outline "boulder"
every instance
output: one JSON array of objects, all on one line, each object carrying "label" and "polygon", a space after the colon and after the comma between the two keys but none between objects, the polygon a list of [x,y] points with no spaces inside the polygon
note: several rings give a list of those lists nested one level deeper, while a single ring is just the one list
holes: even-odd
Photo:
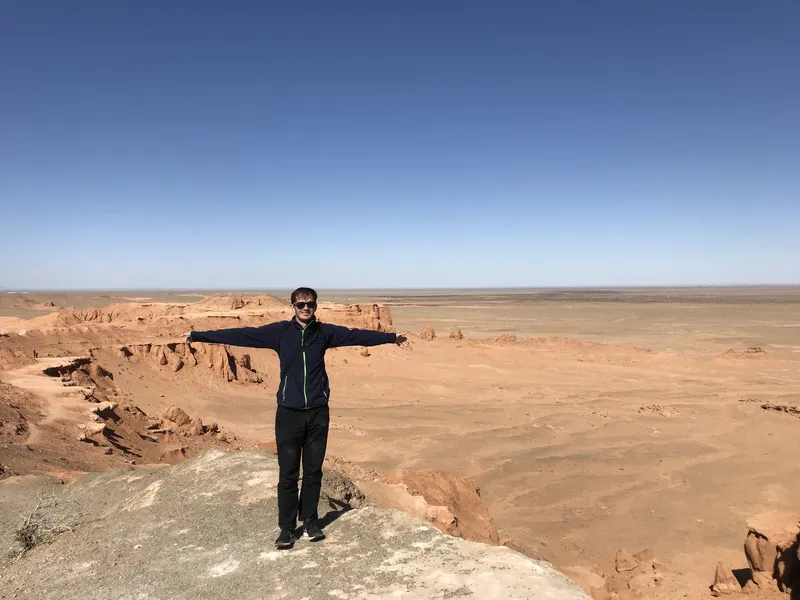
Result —
[{"label": "boulder", "polygon": [[714,582],[711,587],[712,595],[716,596],[740,593],[742,589],[738,581],[734,575],[730,566],[720,561],[716,567]]},{"label": "boulder", "polygon": [[189,427],[187,431],[188,435],[198,436],[203,434],[206,430],[200,418],[193,418],[189,424]]},{"label": "boulder", "polygon": [[89,437],[105,433],[106,429],[106,425],[103,423],[89,422],[84,425],[83,428],[85,435]]},{"label": "boulder", "polygon": [[457,327],[453,329],[452,329],[449,335],[450,340],[451,339],[458,340],[462,340],[464,337],[462,331]]},{"label": "boulder", "polygon": [[777,585],[781,591],[788,591],[800,587],[800,563],[798,546],[800,542],[800,515],[795,513],[781,513],[769,512],[756,515],[747,521],[748,533],[744,547],[748,563],[753,571],[753,579],[760,589],[771,584],[773,577],[777,577]]},{"label": "boulder", "polygon": [[753,571],[772,573],[775,569],[779,546],[786,546],[796,539],[798,532],[798,524],[800,517],[790,514],[762,513],[747,520],[748,533],[745,543],[745,552],[749,565]]},{"label": "boulder", "polygon": [[163,414],[164,418],[169,420],[179,426],[187,425],[191,422],[191,418],[180,408],[175,406],[170,406]]},{"label": "boulder", "polygon": [[617,551],[615,561],[615,570],[619,573],[631,571],[635,570],[639,565],[638,560],[631,555],[628,551],[623,548]]},{"label": "boulder", "polygon": [[430,341],[436,338],[435,329],[431,326],[424,326],[420,333],[420,339]]},{"label": "boulder", "polygon": [[77,437],[78,441],[84,441],[93,443],[94,445],[98,445],[97,441],[92,438],[103,435],[106,433],[107,428],[105,423],[91,421],[80,426],[79,426],[84,432]]}]

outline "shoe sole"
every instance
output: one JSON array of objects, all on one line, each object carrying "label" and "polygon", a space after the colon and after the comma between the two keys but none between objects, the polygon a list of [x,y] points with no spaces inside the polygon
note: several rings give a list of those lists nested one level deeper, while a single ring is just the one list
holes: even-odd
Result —
[{"label": "shoe sole", "polygon": [[316,542],[324,540],[326,538],[325,534],[321,534],[320,536],[312,537],[308,535],[308,534],[304,532],[303,535],[304,538],[312,542]]}]

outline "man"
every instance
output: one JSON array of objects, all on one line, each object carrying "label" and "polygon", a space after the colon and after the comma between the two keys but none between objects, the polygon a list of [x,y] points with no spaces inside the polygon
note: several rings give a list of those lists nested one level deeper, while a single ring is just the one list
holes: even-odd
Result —
[{"label": "man", "polygon": [[[346,346],[373,346],[392,343],[407,347],[408,342],[405,336],[366,330],[352,329],[319,322],[314,318],[317,305],[317,292],[310,288],[301,287],[292,292],[290,300],[295,315],[292,319],[263,326],[188,333],[187,341],[272,349],[278,353],[280,361],[280,379],[277,395],[275,429],[279,466],[278,500],[280,533],[275,543],[278,549],[291,549],[295,543],[294,533],[298,516],[303,523],[304,533],[311,541],[321,541],[325,536],[317,522],[317,507],[321,491],[322,466],[326,450],[329,425],[329,406],[330,389],[324,359],[327,348]],[[302,488],[298,499],[299,466],[302,459],[303,469]]]}]

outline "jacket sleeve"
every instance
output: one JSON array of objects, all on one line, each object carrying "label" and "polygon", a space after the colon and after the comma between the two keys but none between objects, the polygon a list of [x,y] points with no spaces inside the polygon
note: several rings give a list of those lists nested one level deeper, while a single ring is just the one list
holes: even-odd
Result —
[{"label": "jacket sleeve", "polygon": [[280,340],[286,328],[286,322],[278,322],[259,327],[236,328],[208,331],[192,331],[189,336],[190,341],[257,348],[266,348],[278,351]]},{"label": "jacket sleeve", "polygon": [[332,348],[336,347],[351,346],[374,346],[395,343],[397,337],[395,333],[386,333],[369,330],[355,329],[350,329],[346,327],[326,324],[324,330],[327,346]]}]

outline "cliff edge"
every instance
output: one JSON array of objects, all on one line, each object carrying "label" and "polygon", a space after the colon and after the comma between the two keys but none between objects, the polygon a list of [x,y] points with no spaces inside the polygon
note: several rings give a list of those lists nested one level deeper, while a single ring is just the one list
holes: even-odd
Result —
[{"label": "cliff edge", "polygon": [[[392,597],[405,599],[490,598],[557,600],[589,600],[584,591],[545,562],[535,561],[504,547],[496,547],[447,536],[423,520],[400,512],[372,507],[347,510],[346,505],[353,493],[352,483],[332,472],[319,509],[328,539],[314,544],[302,539],[290,551],[274,551],[276,503],[277,457],[261,451],[224,452],[213,450],[177,465],[125,469],[89,474],[67,485],[48,477],[13,477],[0,482],[0,549],[5,551],[0,559],[0,598],[147,600],[225,598],[362,600]],[[22,554],[22,538],[36,541]]]}]

